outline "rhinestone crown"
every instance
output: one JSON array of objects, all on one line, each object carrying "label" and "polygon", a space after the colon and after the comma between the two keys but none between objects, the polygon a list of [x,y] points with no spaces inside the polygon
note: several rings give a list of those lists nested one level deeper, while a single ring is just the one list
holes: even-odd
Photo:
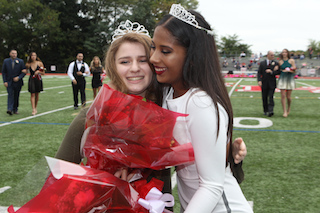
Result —
[{"label": "rhinestone crown", "polygon": [[209,30],[200,26],[199,25],[195,18],[195,16],[193,15],[184,8],[180,5],[182,4],[173,4],[171,7],[169,14],[180,20],[193,26],[197,28],[198,29],[206,31],[208,34],[213,35],[214,35],[214,32],[211,30]]},{"label": "rhinestone crown", "polygon": [[141,25],[137,22],[132,22],[129,20],[124,21],[126,22],[121,22],[117,29],[115,30],[113,35],[112,38],[112,42],[113,42],[119,38],[120,38],[126,34],[129,33],[136,33],[143,34],[149,37],[150,37],[148,30],[142,25]]}]

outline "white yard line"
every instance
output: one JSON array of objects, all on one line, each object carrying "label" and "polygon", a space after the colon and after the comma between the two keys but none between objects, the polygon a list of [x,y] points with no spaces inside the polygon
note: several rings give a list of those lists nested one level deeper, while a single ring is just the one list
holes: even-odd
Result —
[{"label": "white yard line", "polygon": [[[0,124],[0,127],[5,126],[16,123],[21,122],[23,121],[32,119],[38,117],[49,114],[60,111],[71,108],[75,107],[72,105],[70,106],[69,106],[53,110],[42,113],[32,116],[30,116],[20,119],[9,122],[4,123]],[[87,101],[87,103],[90,103],[94,101],[92,101]]]},{"label": "white yard line", "polygon": [[0,127],[6,126],[11,124],[20,122],[31,119],[41,116],[49,114],[60,111],[70,108],[71,108],[74,106],[73,105],[65,107],[50,111],[42,113],[32,116],[30,116],[20,119],[9,122],[8,122],[1,124],[0,123]]},{"label": "white yard line", "polygon": [[171,183],[172,191],[174,189],[177,183],[176,172],[175,170],[171,177]]},{"label": "white yard line", "polygon": [[[8,211],[7,212],[8,207],[0,206],[0,213],[7,213]],[[21,207],[14,207],[14,210],[16,211]]]},{"label": "white yard line", "polygon": [[[57,89],[66,87],[70,87],[71,89],[71,82],[69,85],[65,85],[53,87],[43,88],[44,91],[53,89]],[[20,94],[23,93],[30,93],[28,91],[24,90],[25,91],[21,91]],[[6,93],[4,94],[0,94],[0,98],[2,96],[6,96],[9,94]],[[91,84],[91,82],[87,82],[86,84]]]},{"label": "white yard line", "polygon": [[10,186],[7,186],[0,188],[0,194],[7,190],[11,188]]},{"label": "white yard line", "polygon": [[229,95],[230,98],[232,94],[238,85],[243,79],[242,77],[237,83],[233,86],[228,95]]},{"label": "white yard line", "polygon": [[295,81],[298,83],[309,87],[316,87],[314,86],[309,84],[303,83],[299,81]]},{"label": "white yard line", "polygon": [[[66,87],[72,87],[69,85],[65,85],[61,86],[57,86],[55,87],[44,88],[44,91],[48,90],[61,88]],[[21,91],[20,94],[23,93],[21,94],[26,93],[30,93],[27,91]],[[4,94],[0,94],[0,96],[5,96],[9,95],[6,93]]]}]

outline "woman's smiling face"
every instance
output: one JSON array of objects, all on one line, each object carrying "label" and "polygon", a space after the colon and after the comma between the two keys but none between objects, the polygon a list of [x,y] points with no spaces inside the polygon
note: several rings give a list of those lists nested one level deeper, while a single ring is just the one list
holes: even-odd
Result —
[{"label": "woman's smiling face", "polygon": [[125,84],[128,90],[129,94],[139,95],[145,98],[146,89],[150,84],[152,80],[152,76],[153,74],[148,62],[148,59],[143,45],[139,43],[135,42],[124,42],[119,48],[115,56],[115,62],[117,71],[120,77]]},{"label": "woman's smiling face", "polygon": [[183,78],[182,76],[183,68],[186,56],[186,48],[178,44],[176,40],[172,35],[166,28],[162,26],[158,26],[155,30],[152,43],[151,50],[151,56],[150,61],[154,66],[157,75],[157,79],[160,83],[164,83],[169,84],[174,87],[181,88],[183,87]]}]

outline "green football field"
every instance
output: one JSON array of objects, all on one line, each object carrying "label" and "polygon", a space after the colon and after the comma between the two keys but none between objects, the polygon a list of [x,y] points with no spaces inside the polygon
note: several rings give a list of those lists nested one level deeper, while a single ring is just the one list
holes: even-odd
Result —
[{"label": "green football field", "polygon": [[[287,118],[283,118],[279,92],[275,92],[275,103],[274,116],[270,118],[263,115],[261,96],[261,92],[257,90],[257,83],[255,78],[226,78],[226,83],[234,110],[235,123],[233,136],[243,138],[247,146],[248,153],[244,162],[245,179],[241,186],[242,190],[248,201],[253,201],[255,212],[268,212],[272,213],[279,212],[296,213],[307,212],[313,213],[319,212],[320,206],[320,158],[319,154],[320,148],[320,80],[314,79],[296,79],[297,89],[292,92],[292,108],[290,114]],[[39,192],[47,174],[47,168],[44,156],[54,156],[71,122],[79,111],[73,109],[72,87],[69,78],[65,75],[47,75],[43,77],[45,91],[40,94],[38,106],[38,112],[37,116],[31,116],[32,110],[30,100],[30,95],[27,91],[27,75],[20,97],[19,115],[6,115],[7,95],[5,87],[0,86],[0,202],[0,206],[8,206],[12,204],[17,207],[24,204]],[[89,77],[86,92],[88,101],[92,100],[91,80]],[[175,213],[179,210],[178,204],[175,205]],[[176,188],[173,193],[176,195]]]}]

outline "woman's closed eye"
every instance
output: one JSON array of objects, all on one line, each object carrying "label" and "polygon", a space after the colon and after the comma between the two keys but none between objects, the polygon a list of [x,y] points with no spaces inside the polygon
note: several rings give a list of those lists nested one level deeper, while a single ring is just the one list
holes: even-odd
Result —
[{"label": "woman's closed eye", "polygon": [[172,52],[168,50],[162,50],[161,52],[164,54],[170,54]]},{"label": "woman's closed eye", "polygon": [[131,62],[128,61],[120,61],[120,64],[127,64]]}]

